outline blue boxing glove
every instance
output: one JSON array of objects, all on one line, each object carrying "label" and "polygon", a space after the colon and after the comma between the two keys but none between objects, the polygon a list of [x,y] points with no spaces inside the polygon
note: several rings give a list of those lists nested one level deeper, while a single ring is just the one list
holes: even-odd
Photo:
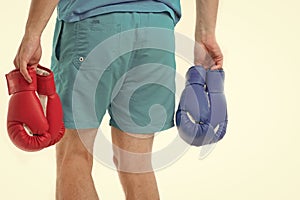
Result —
[{"label": "blue boxing glove", "polygon": [[[217,142],[219,140],[223,137],[226,131],[227,119],[227,112],[226,115],[226,120],[222,120],[224,117],[223,111],[226,110],[226,104],[225,97],[223,92],[224,88],[223,84],[224,78],[224,72],[220,70],[216,71],[206,71],[202,66],[193,66],[188,71],[186,75],[186,86],[182,93],[176,116],[176,123],[179,133],[179,134],[184,141],[191,145],[197,146],[201,146]],[[221,107],[222,117],[219,113]],[[217,129],[216,134],[214,129]]]},{"label": "blue boxing glove", "polygon": [[213,140],[215,134],[213,128],[210,124],[210,112],[208,95],[206,91],[206,71],[203,67],[197,66],[192,66],[186,74],[186,86],[181,95],[180,101],[176,115],[176,124],[181,138],[189,144],[196,146],[200,146],[205,144],[209,144],[211,140]]},{"label": "blue boxing glove", "polygon": [[226,132],[227,124],[228,120],[227,115],[227,105],[225,96],[224,91],[224,81],[225,75],[223,70],[208,70],[207,72],[206,79],[206,83],[207,89],[210,105],[210,110],[211,116],[210,123],[213,127],[215,131],[216,137],[216,142],[222,139],[224,136]]}]

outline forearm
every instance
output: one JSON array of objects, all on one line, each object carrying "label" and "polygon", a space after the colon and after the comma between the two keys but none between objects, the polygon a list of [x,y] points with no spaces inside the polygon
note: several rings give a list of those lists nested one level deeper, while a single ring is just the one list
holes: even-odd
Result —
[{"label": "forearm", "polygon": [[25,35],[35,36],[40,37],[50,18],[53,12],[59,1],[60,0],[32,0],[31,3],[29,14],[27,22],[25,31]]},{"label": "forearm", "polygon": [[217,15],[218,7],[219,0],[196,0],[196,21],[195,36],[195,40],[199,42],[207,39],[211,39],[215,37],[215,31]]}]

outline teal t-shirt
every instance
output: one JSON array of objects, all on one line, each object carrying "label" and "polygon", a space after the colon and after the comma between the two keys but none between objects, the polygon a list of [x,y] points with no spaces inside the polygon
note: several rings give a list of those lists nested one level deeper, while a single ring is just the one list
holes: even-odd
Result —
[{"label": "teal t-shirt", "polygon": [[79,21],[83,19],[97,15],[102,14],[113,12],[169,12],[173,19],[175,24],[180,20],[181,14],[180,0],[60,0],[58,7],[58,19],[68,22],[72,22]]}]

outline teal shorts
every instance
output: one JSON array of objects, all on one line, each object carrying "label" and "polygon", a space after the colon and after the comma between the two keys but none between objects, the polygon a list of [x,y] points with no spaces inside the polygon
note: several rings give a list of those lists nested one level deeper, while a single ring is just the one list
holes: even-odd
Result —
[{"label": "teal shorts", "polygon": [[51,68],[54,72],[57,91],[62,101],[65,127],[71,129],[79,129],[98,128],[107,110],[110,116],[110,125],[128,133],[152,133],[164,130],[174,126],[175,88],[175,78],[176,70],[175,59],[174,22],[168,13],[115,12],[96,16],[76,22],[68,23],[57,20],[55,29]]}]

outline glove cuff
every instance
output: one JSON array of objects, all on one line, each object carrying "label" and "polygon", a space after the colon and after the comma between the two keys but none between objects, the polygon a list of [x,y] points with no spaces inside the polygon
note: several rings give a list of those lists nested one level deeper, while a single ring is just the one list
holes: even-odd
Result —
[{"label": "glove cuff", "polygon": [[206,75],[206,71],[204,67],[200,66],[194,66],[190,67],[186,74],[186,86],[193,84],[199,84],[204,86],[205,84]]},{"label": "glove cuff", "polygon": [[223,70],[208,70],[207,72],[206,79],[206,83],[208,92],[213,93],[220,93],[224,92],[224,84],[225,74]]},{"label": "glove cuff", "polygon": [[37,68],[37,93],[40,95],[48,95],[46,96],[52,95],[56,93],[56,90],[55,85],[53,72],[49,69],[41,66],[39,65]]},{"label": "glove cuff", "polygon": [[33,67],[29,67],[28,70],[29,75],[31,76],[32,82],[30,83],[27,82],[24,78],[19,69],[12,70],[12,71],[5,75],[6,77],[7,82],[8,90],[9,95],[24,91],[36,91],[37,89],[36,72]]}]

